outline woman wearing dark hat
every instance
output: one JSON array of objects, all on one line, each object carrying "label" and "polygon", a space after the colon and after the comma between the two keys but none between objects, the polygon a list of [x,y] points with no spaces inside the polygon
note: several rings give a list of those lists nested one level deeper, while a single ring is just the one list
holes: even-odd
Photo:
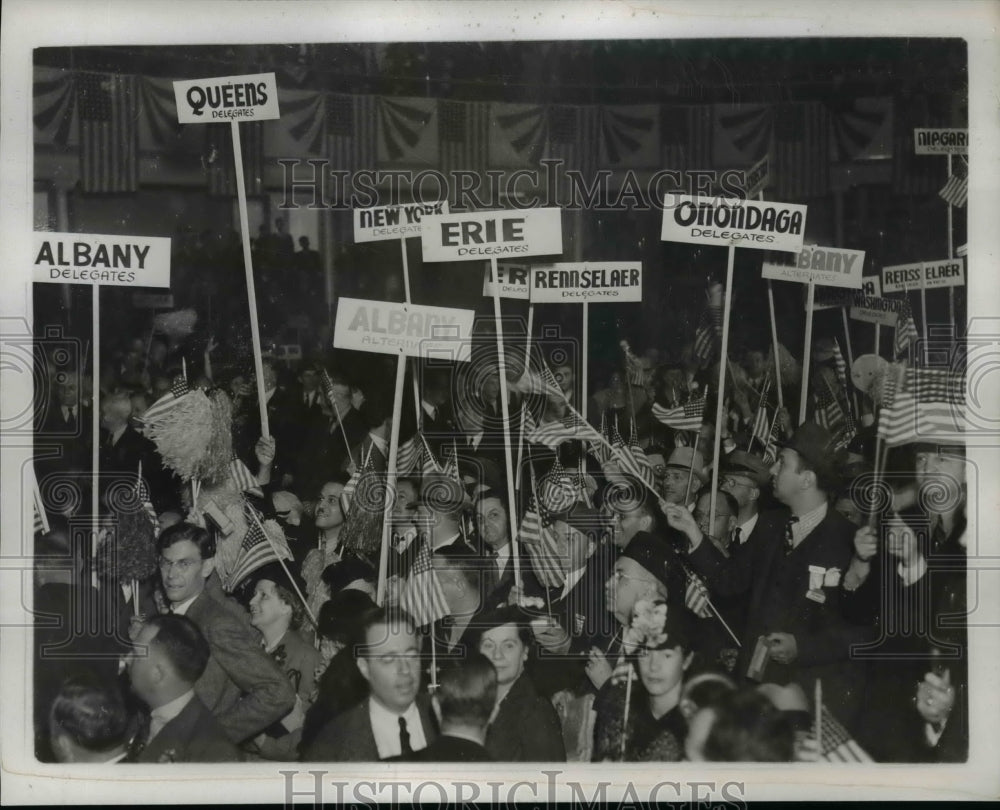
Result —
[{"label": "woman wearing dark hat", "polygon": [[[266,760],[293,761],[297,758],[297,749],[305,712],[309,705],[314,688],[316,669],[320,661],[319,653],[302,638],[298,631],[305,617],[305,607],[296,593],[288,572],[278,563],[270,563],[251,575],[249,585],[253,584],[253,595],[249,602],[250,622],[261,634],[264,649],[276,662],[296,689],[297,697],[295,707],[288,715],[256,737],[251,745],[255,752]],[[303,586],[296,582],[300,592]]]},{"label": "woman wearing dark hat", "polygon": [[638,671],[638,682],[633,681],[625,725],[627,685],[626,677],[601,692],[594,704],[597,712],[593,761],[680,761],[688,727],[680,706],[685,673],[692,662],[696,620],[689,610],[658,599],[637,601],[627,632],[628,641],[637,646],[637,654],[629,664],[627,673],[634,678],[633,667]]},{"label": "woman wearing dark hat", "polygon": [[483,628],[478,641],[478,650],[490,660],[497,672],[498,682],[497,703],[488,727],[485,745],[493,760],[512,762],[545,762],[566,761],[566,755],[559,718],[551,702],[539,695],[530,676],[525,670],[532,639],[527,617],[518,607],[512,605],[482,615],[477,623]]}]

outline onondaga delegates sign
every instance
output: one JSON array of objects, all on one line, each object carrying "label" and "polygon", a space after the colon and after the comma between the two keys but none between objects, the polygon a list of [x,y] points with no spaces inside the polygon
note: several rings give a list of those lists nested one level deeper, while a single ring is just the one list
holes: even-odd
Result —
[{"label": "onondaga delegates sign", "polygon": [[545,265],[532,265],[531,270],[531,301],[535,303],[641,302],[642,298],[642,267],[640,262],[584,262],[580,263],[557,263]]},{"label": "onondaga delegates sign", "polygon": [[759,202],[739,200],[730,198],[683,195],[666,195],[661,239],[668,241],[785,251],[799,251],[802,247],[805,227],[807,207],[803,205],[772,202]]},{"label": "onondaga delegates sign", "polygon": [[340,298],[334,334],[334,347],[393,355],[401,355],[457,361],[468,361],[471,353],[471,340],[474,311],[461,309],[348,298]]},{"label": "onondaga delegates sign", "polygon": [[161,288],[170,286],[170,239],[161,237],[144,237],[71,233],[34,232],[35,252],[33,282],[66,283],[135,287],[154,287]]}]

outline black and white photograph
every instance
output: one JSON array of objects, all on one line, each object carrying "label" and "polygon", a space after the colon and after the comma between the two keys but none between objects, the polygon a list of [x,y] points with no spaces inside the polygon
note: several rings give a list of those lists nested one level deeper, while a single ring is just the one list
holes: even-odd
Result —
[{"label": "black and white photograph", "polygon": [[985,1],[802,4],[750,3],[290,2],[114,2],[15,2],[3,25],[2,216],[2,509],[0,682],[4,803],[540,803],[741,806],[755,800],[996,799],[1000,656],[998,237],[998,3]]}]

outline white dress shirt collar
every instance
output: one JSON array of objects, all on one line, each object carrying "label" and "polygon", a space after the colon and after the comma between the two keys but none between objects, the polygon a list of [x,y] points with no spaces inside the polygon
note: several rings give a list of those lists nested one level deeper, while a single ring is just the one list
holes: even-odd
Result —
[{"label": "white dress shirt collar", "polygon": [[408,709],[400,715],[389,710],[374,698],[369,698],[369,717],[380,760],[401,755],[399,716],[405,719],[411,747],[414,752],[421,750],[427,746],[427,742],[418,708],[416,702],[412,703]]}]

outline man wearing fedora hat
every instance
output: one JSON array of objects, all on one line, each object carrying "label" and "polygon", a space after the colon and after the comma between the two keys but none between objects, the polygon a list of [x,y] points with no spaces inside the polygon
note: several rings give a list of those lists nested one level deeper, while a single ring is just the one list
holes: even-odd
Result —
[{"label": "man wearing fedora hat", "polygon": [[726,559],[694,529],[677,508],[668,509],[668,521],[685,531],[691,543],[689,556],[693,566],[705,576],[713,592],[730,597],[747,594],[746,628],[736,674],[783,684],[797,682],[810,694],[817,680],[821,680],[825,705],[849,728],[855,720],[864,689],[864,672],[860,661],[851,660],[851,647],[868,639],[868,628],[850,625],[841,614],[838,585],[852,558],[854,527],[828,505],[828,497],[837,487],[837,455],[831,433],[811,421],[801,425],[782,449],[770,470],[775,497],[788,507],[760,527],[760,542],[749,567],[744,560]]},{"label": "man wearing fedora hat", "polygon": [[700,451],[690,447],[677,447],[671,453],[665,465],[666,469],[661,496],[669,503],[685,506],[690,506],[698,489],[708,481],[704,458]]}]

